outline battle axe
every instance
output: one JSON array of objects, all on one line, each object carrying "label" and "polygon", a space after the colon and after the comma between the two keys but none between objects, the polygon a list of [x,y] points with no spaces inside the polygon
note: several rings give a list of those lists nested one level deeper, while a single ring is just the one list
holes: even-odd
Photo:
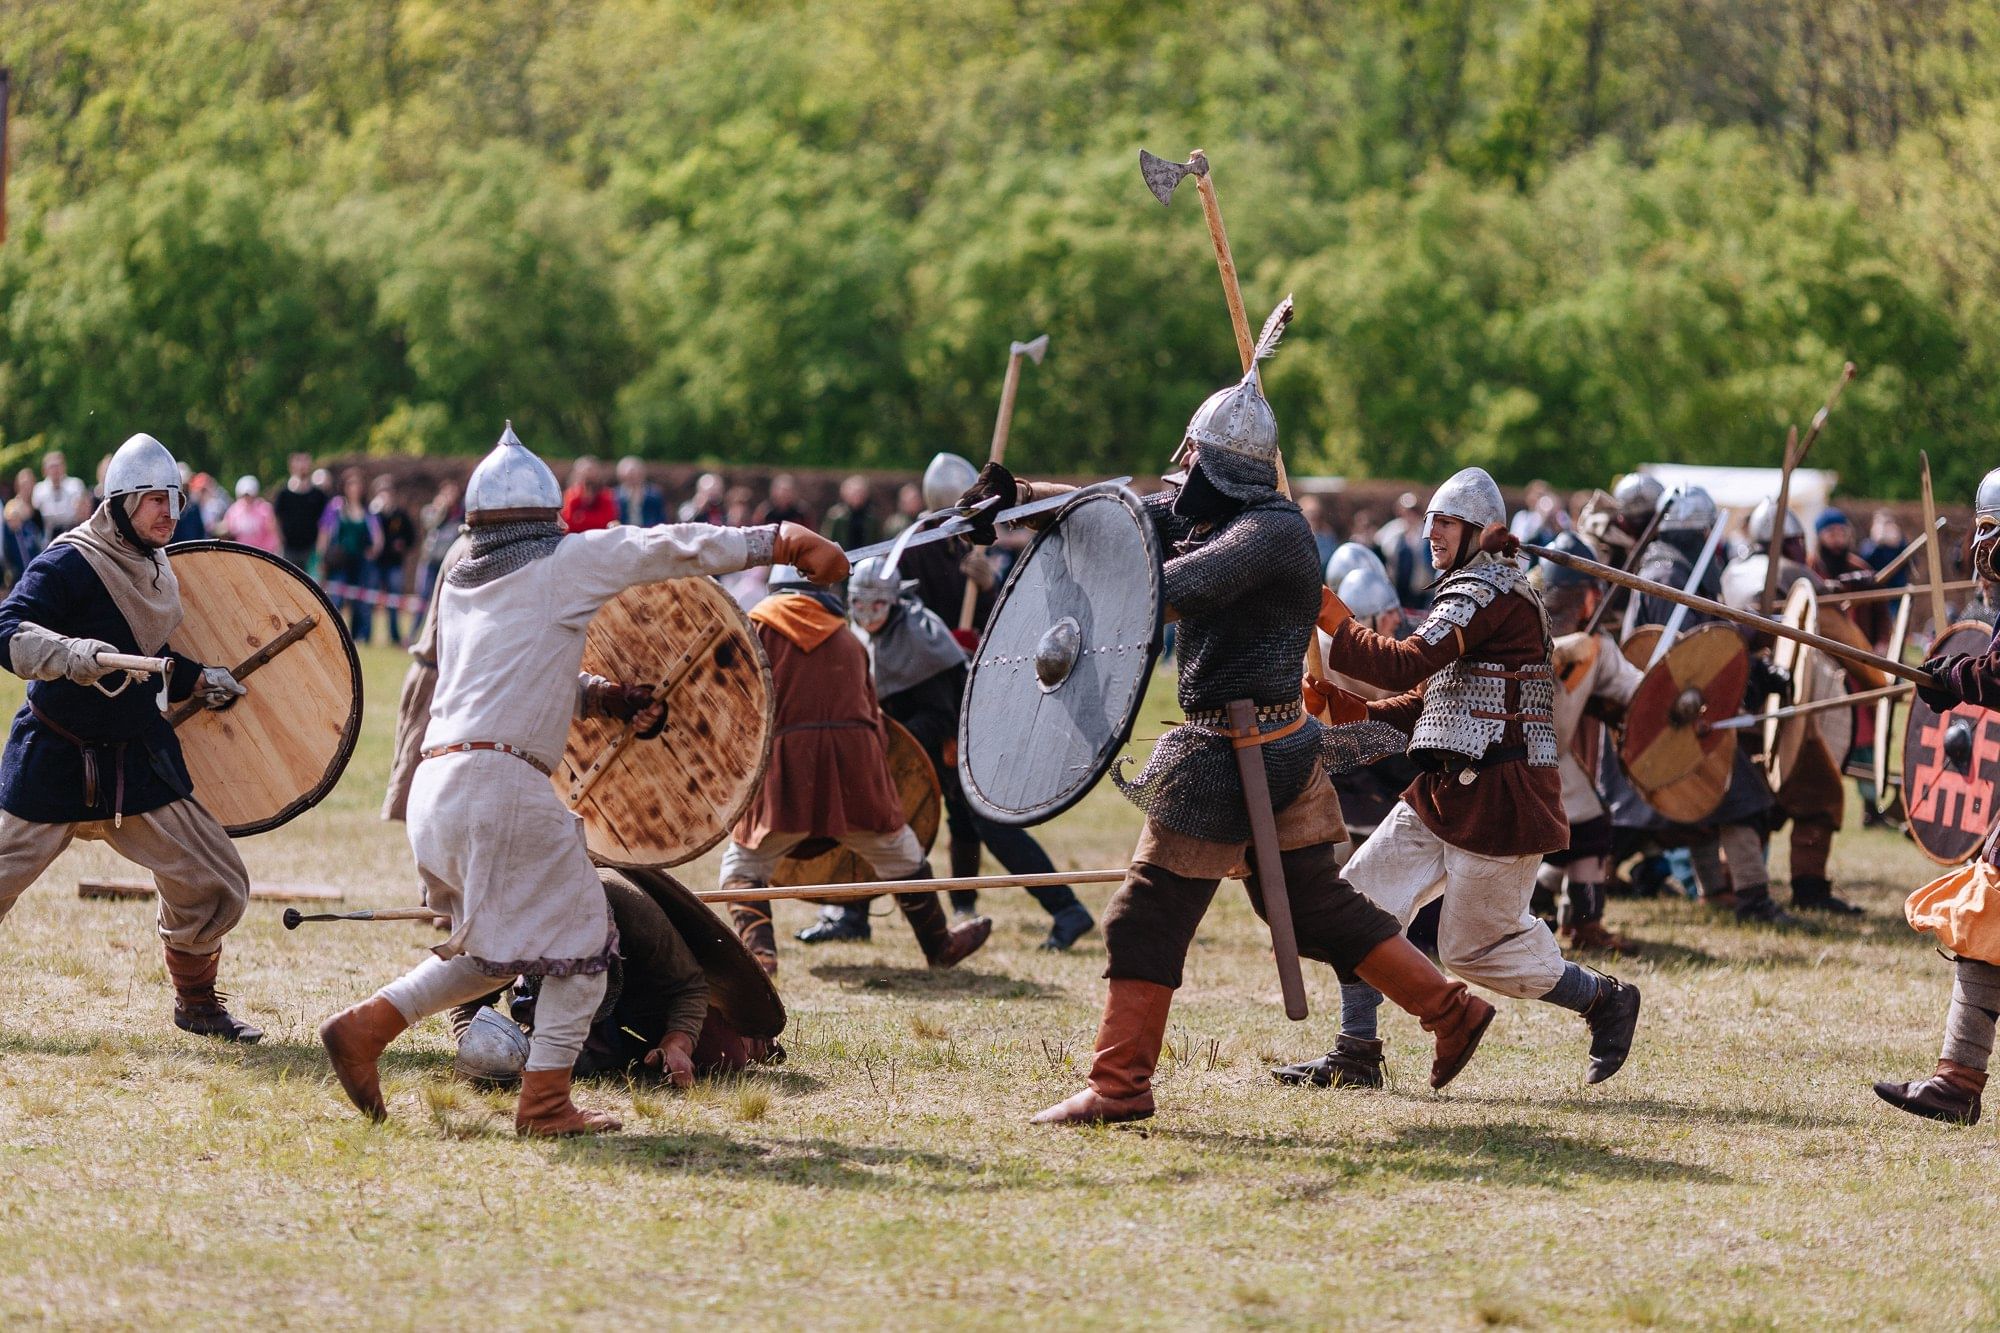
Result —
[{"label": "battle axe", "polygon": [[1187,163],[1170,162],[1142,149],[1139,154],[1141,172],[1147,186],[1162,205],[1169,205],[1175,190],[1182,179],[1191,176],[1195,178],[1221,275],[1228,308],[1244,372],[1248,372],[1252,366],[1254,344],[1246,315],[1239,283],[1210,171],[1210,165],[1202,149],[1193,150]]},{"label": "battle axe", "polygon": [[[1020,375],[1021,359],[1025,357],[1040,365],[1047,352],[1050,337],[1045,333],[1027,342],[1011,342],[1000,404],[989,452],[989,462],[1004,463]],[[965,586],[957,629],[971,631],[979,592],[978,585],[968,578]]]}]

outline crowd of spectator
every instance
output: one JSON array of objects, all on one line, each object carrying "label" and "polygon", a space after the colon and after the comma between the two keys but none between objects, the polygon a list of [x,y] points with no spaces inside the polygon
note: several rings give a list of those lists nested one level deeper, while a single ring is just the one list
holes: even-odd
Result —
[{"label": "crowd of spectator", "polygon": [[[370,642],[379,617],[388,642],[399,645],[415,628],[448,549],[464,520],[461,484],[447,478],[416,512],[405,505],[392,478],[348,468],[337,479],[305,454],[292,455],[284,482],[268,499],[257,477],[241,476],[230,491],[210,475],[181,468],[187,499],[174,540],[223,537],[278,555],[314,576],[344,613],[357,642]],[[677,521],[736,526],[790,521],[816,528],[849,550],[895,536],[923,513],[922,491],[914,480],[897,485],[891,503],[880,484],[860,475],[848,476],[823,517],[812,513],[792,475],[777,473],[763,493],[702,472],[683,499],[663,492],[637,457],[619,459],[609,478],[599,460],[583,456],[570,465],[561,514],[570,532]],[[1379,552],[1406,608],[1421,609],[1435,578],[1423,533],[1422,500],[1405,491],[1386,515],[1365,507],[1352,513],[1344,533],[1324,497],[1304,493],[1299,500],[1324,562],[1345,539],[1369,544]],[[49,452],[40,471],[22,467],[7,492],[0,531],[0,579],[10,585],[50,540],[87,519],[96,502],[92,488],[70,473],[61,452]],[[1882,569],[1903,549],[1906,538],[1892,513],[1876,510],[1864,540],[1857,541],[1845,515],[1831,509],[1814,524],[1816,543]],[[1555,490],[1538,480],[1530,484],[1510,526],[1525,541],[1545,543],[1571,524],[1571,513]],[[747,605],[763,595],[763,571],[749,571],[728,581],[731,592]],[[1011,551],[995,551],[1000,577]]]}]

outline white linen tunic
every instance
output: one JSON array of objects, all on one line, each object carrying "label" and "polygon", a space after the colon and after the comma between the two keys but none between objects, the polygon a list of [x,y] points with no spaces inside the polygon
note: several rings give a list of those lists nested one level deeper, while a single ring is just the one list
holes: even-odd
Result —
[{"label": "white linen tunic", "polygon": [[[620,527],[563,537],[552,554],[477,588],[444,585],[436,608],[438,677],[424,748],[470,741],[500,742],[522,749],[553,770],[561,759],[575,707],[587,626],[598,608],[629,586],[679,577],[727,574],[770,559],[770,531],[681,524],[646,528]],[[604,970],[617,946],[608,906],[586,851],[581,822],[557,797],[550,778],[516,756],[492,750],[441,755],[420,764],[410,793],[408,834],[431,906],[453,919],[454,933],[433,952],[448,959],[464,953],[489,975],[563,975]]]},{"label": "white linen tunic", "polygon": [[1605,815],[1605,807],[1595,784],[1574,751],[1574,742],[1589,700],[1599,696],[1619,706],[1628,705],[1645,674],[1623,656],[1616,641],[1602,630],[1593,636],[1578,631],[1555,640],[1553,658],[1557,686],[1553,711],[1558,740],[1564,812],[1572,826]]}]

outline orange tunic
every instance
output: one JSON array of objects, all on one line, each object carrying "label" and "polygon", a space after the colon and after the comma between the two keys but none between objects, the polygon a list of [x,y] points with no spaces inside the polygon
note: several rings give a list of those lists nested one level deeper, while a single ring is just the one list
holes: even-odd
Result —
[{"label": "orange tunic", "polygon": [[838,837],[851,831],[890,833],[906,822],[887,762],[886,735],[871,678],[866,649],[840,618],[807,595],[783,593],[767,598],[750,613],[772,668],[776,713],[772,758],[760,789],[733,832],[736,842],[754,850],[771,832],[802,833],[814,837]]}]

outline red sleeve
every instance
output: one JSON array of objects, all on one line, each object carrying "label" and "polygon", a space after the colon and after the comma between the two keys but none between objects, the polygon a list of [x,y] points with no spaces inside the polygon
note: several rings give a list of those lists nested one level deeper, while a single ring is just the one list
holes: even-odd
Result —
[{"label": "red sleeve", "polygon": [[1461,656],[1464,650],[1458,631],[1445,632],[1435,645],[1417,634],[1400,641],[1376,633],[1350,618],[1331,631],[1327,660],[1330,668],[1379,688],[1402,691],[1411,690],[1438,670]]},{"label": "red sleeve", "polygon": [[1424,697],[1421,687],[1383,700],[1370,702],[1367,706],[1370,721],[1384,722],[1406,733],[1412,731],[1423,707]]}]

